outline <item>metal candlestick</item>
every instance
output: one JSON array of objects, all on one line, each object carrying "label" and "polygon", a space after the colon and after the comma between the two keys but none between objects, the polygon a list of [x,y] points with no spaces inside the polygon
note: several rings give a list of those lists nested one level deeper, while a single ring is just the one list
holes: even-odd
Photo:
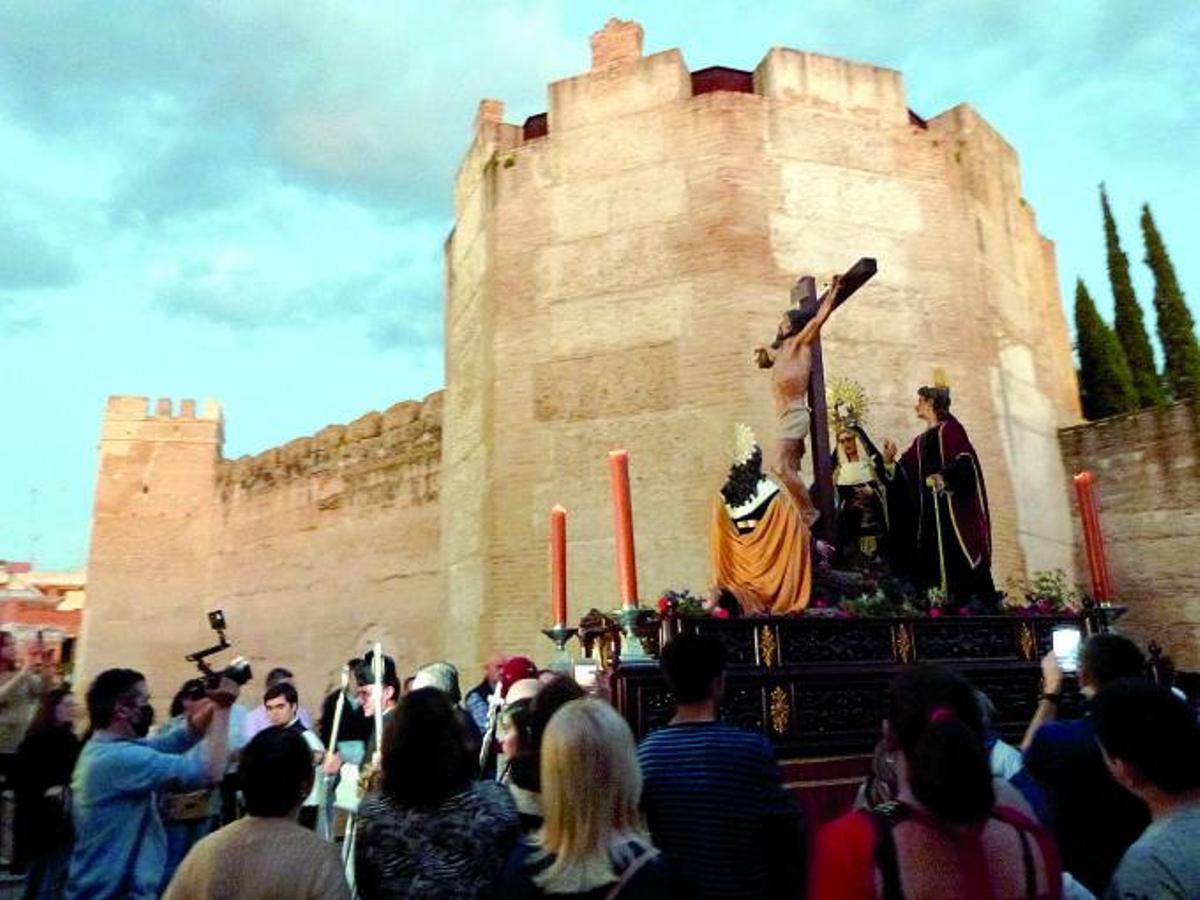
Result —
[{"label": "metal candlestick", "polygon": [[623,631],[622,642],[619,659],[622,664],[642,664],[654,662],[654,658],[647,654],[641,640],[636,631],[640,609],[636,606],[623,606],[617,616]]},{"label": "metal candlestick", "polygon": [[571,655],[566,649],[567,642],[577,634],[578,629],[569,627],[562,623],[557,623],[553,627],[542,629],[542,633],[548,637],[555,645],[558,652],[549,667],[553,671],[569,677],[573,674],[573,663]]}]

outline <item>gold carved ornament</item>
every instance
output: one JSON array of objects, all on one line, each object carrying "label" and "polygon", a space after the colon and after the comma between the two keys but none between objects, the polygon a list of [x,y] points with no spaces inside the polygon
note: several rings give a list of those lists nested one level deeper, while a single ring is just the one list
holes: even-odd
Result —
[{"label": "gold carved ornament", "polygon": [[780,686],[775,686],[770,695],[770,712],[772,728],[776,734],[782,734],[786,732],[789,724],[790,716],[790,707],[786,691]]},{"label": "gold carved ornament", "polygon": [[894,626],[893,637],[893,644],[895,656],[898,661],[905,664],[912,663],[916,657],[914,641],[909,626],[905,623],[899,623]]},{"label": "gold carved ornament", "polygon": [[758,635],[758,645],[759,655],[762,665],[769,669],[775,665],[778,659],[778,647],[773,630],[767,625],[762,625]]},{"label": "gold carved ornament", "polygon": [[1036,642],[1032,626],[1026,622],[1021,622],[1018,628],[1018,638],[1020,650],[1023,658],[1028,661],[1033,661],[1036,657]]}]

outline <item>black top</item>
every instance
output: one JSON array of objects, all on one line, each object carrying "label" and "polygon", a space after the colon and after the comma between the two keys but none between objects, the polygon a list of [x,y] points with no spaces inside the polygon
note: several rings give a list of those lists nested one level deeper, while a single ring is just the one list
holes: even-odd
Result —
[{"label": "black top", "polygon": [[1063,868],[1097,896],[1102,896],[1121,857],[1149,823],[1149,813],[1142,802],[1119,786],[1111,776],[1096,742],[1094,725],[1088,717],[1080,720],[1050,722],[1039,728],[1025,756],[1025,766],[1045,789],[1062,857]]},{"label": "black top", "polygon": [[[373,725],[363,712],[361,707],[355,707],[348,700],[344,705],[341,721],[339,727],[338,741],[361,741],[365,743],[371,738]],[[318,734],[324,746],[336,750],[336,743],[330,739],[339,691],[335,690],[327,696],[323,702]]]},{"label": "black top", "polygon": [[[534,882],[534,877],[548,868],[554,860],[553,856],[543,855],[530,843],[522,841],[513,852],[506,865],[500,897],[504,900],[539,900],[546,897],[555,900],[605,900],[614,889],[616,881],[582,893],[563,894],[559,893],[547,894]],[[620,890],[617,900],[683,900],[694,895],[687,890],[665,857],[658,853],[654,858],[644,863]],[[657,852],[646,848],[631,847],[635,863],[643,854]]]}]

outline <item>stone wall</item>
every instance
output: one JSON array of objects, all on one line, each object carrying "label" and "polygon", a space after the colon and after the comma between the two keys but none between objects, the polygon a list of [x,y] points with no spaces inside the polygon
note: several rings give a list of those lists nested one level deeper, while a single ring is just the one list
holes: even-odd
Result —
[{"label": "stone wall", "polygon": [[872,436],[907,443],[920,428],[912,413],[915,390],[941,366],[953,380],[955,408],[978,447],[991,492],[997,578],[1072,564],[1069,510],[1056,430],[1079,421],[1076,387],[1051,244],[1041,236],[1021,190],[1016,154],[974,110],[960,105],[925,124],[909,115],[899,72],[777,47],[753,72],[752,92],[693,93],[691,74],[677,49],[642,57],[640,27],[613,22],[593,39],[593,69],[548,87],[548,133],[505,123],[499,101],[484,101],[456,184],[457,222],[446,247],[447,406],[442,517],[451,656],[470,661],[489,649],[536,650],[547,612],[547,510],[557,502],[569,508],[568,594],[571,617],[615,605],[617,594],[605,451],[629,448],[641,594],[650,599],[665,587],[707,586],[706,512],[727,467],[727,445],[734,422],[747,421],[765,442],[774,431],[768,377],[750,363],[750,349],[769,340],[796,276],[844,269],[861,255],[878,258],[880,274],[825,327],[826,375],[855,377],[872,397]]},{"label": "stone wall", "polygon": [[230,461],[220,458],[222,420],[215,404],[198,417],[188,400],[174,416],[169,401],[159,401],[155,415],[148,415],[145,397],[110,398],[104,422],[89,568],[91,582],[83,645],[85,678],[110,665],[132,665],[146,672],[160,704],[166,705],[174,688],[190,673],[182,655],[212,643],[204,611],[223,607],[236,652],[248,657],[260,675],[251,692],[257,696],[268,668],[285,664],[296,673],[303,698],[311,708],[335,677],[339,664],[377,638],[408,667],[441,656],[442,637],[439,511],[442,394],[438,392],[421,403],[405,402],[253,456]]},{"label": "stone wall", "polygon": [[[1200,670],[1200,401],[1192,400],[1157,409],[1098,421],[1063,430],[1059,439],[1069,473],[1090,469],[1095,477],[1100,522],[1107,549],[1110,571],[1117,601],[1130,607],[1119,626],[1143,645],[1156,640],[1181,668]],[[1075,508],[1078,572],[1088,572]]]}]

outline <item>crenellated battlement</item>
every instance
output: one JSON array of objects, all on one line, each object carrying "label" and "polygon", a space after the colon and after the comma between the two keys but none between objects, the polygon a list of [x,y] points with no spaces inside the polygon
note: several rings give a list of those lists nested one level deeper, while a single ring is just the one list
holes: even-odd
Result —
[{"label": "crenellated battlement", "polygon": [[549,111],[531,116],[522,124],[504,122],[504,102],[492,98],[481,101],[473,129],[478,143],[494,143],[494,149],[511,150],[560,131],[636,113],[665,103],[688,100],[710,92],[748,94],[789,104],[875,116],[896,125],[908,125],[910,113],[906,106],[903,76],[896,70],[825,55],[780,47],[771,48],[752,73],[718,66],[690,72],[679,49],[643,55],[643,28],[636,22],[613,19],[591,36],[592,64],[590,71],[549,84]]},{"label": "crenellated battlement", "polygon": [[222,417],[221,405],[213,399],[204,399],[198,416],[196,400],[189,398],[181,399],[176,412],[172,398],[158,398],[152,405],[148,397],[129,395],[113,395],[108,398],[105,414],[105,419],[139,420],[220,421]]},{"label": "crenellated battlement", "polygon": [[[329,425],[310,436],[301,437],[257,454],[221,461],[217,474],[219,489],[223,502],[263,493],[297,480],[328,476],[340,478],[347,486],[369,484],[375,487],[390,482],[390,475],[414,466],[435,474],[440,460],[443,392],[438,390],[420,401],[404,401],[394,404],[383,412],[371,411],[346,424]],[[332,501],[327,493],[317,500],[327,508],[334,508],[340,501]],[[423,500],[436,498],[436,483],[430,481]]]},{"label": "crenellated battlement", "polygon": [[220,403],[210,399],[203,401],[198,414],[196,401],[190,398],[180,400],[177,410],[171,398],[159,398],[152,403],[146,396],[115,395],[108,398],[101,431],[101,443],[112,445],[136,443],[199,443],[221,445],[223,441],[223,418]]}]

